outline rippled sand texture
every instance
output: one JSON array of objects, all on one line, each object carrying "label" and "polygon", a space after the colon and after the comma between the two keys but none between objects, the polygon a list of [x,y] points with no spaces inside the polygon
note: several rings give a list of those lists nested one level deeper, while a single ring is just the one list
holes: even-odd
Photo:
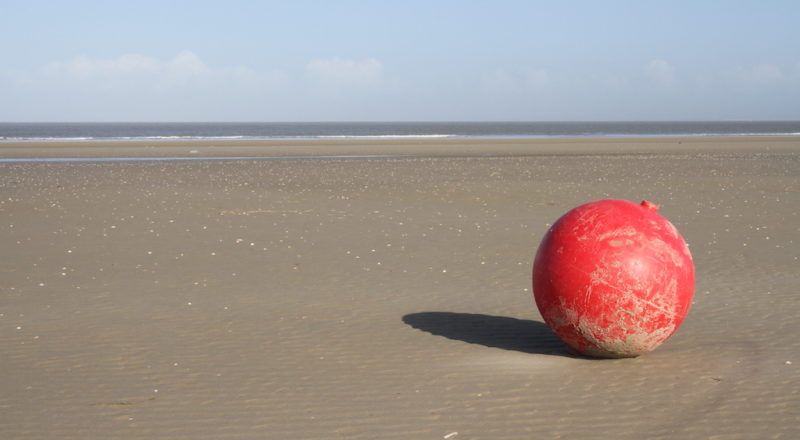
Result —
[{"label": "rippled sand texture", "polygon": [[[800,429],[800,149],[776,152],[688,152],[685,144],[678,150],[631,154],[587,155],[567,148],[563,154],[224,161],[0,164],[0,373],[0,439],[198,439],[395,439],[798,438]],[[530,269],[536,246],[551,222],[575,205],[604,197],[656,202],[689,242],[697,268],[696,300],[682,329],[658,350],[636,359],[594,360],[571,356],[543,324],[532,299]]]}]

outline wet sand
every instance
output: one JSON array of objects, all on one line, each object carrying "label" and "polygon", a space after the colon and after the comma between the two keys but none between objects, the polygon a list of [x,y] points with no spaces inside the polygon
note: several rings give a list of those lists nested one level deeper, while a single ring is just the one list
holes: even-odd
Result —
[{"label": "wet sand", "polygon": [[[797,438],[800,431],[800,138],[687,139],[505,140],[402,142],[87,144],[0,144],[0,158],[153,157],[180,156],[198,159],[173,161],[0,162],[0,254],[3,258],[0,313],[0,439],[226,438],[265,439],[394,439]],[[698,273],[694,305],[680,330],[658,350],[636,359],[596,360],[572,356],[541,321],[530,291],[530,271],[535,248],[551,222],[578,204],[604,197],[654,201],[689,242]],[[241,158],[203,160],[202,156]],[[283,157],[275,160],[244,156]]]}]

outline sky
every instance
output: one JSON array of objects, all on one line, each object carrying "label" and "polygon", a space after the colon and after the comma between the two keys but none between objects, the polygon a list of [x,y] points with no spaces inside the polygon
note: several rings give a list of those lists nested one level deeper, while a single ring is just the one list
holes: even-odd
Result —
[{"label": "sky", "polygon": [[706,1],[561,1],[460,0],[348,1],[344,0],[228,1],[80,1],[0,0],[0,121],[519,121],[694,120],[800,120],[800,1]]}]

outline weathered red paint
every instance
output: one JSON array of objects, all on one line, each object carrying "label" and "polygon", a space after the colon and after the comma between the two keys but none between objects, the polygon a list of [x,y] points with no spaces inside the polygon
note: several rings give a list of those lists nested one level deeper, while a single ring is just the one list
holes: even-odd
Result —
[{"label": "weathered red paint", "polygon": [[547,325],[567,344],[579,353],[595,357],[617,358],[638,356],[654,349],[670,337],[684,320],[692,301],[695,278],[692,258],[684,239],[670,222],[657,213],[658,206],[646,201],[639,204],[623,200],[600,200],[579,206],[565,214],[548,230],[539,247],[533,264],[533,287],[536,304]]}]

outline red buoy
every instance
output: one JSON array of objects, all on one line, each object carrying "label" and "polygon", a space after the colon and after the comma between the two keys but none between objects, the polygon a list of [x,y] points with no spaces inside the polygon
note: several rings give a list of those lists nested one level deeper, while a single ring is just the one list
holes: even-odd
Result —
[{"label": "red buoy", "polygon": [[536,304],[546,323],[560,339],[579,353],[595,357],[612,358],[634,357],[653,350],[671,336],[683,321],[691,305],[695,281],[692,257],[684,240],[675,227],[657,212],[658,206],[647,201],[638,204],[623,200],[600,200],[576,207],[557,220],[543,238],[536,255],[533,267],[533,287]]}]

